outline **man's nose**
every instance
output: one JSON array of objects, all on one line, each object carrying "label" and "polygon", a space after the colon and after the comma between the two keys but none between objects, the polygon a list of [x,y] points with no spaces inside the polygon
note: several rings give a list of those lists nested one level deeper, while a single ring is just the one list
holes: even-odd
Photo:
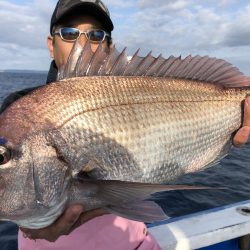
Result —
[{"label": "man's nose", "polygon": [[86,44],[87,40],[86,35],[84,34],[80,34],[79,41],[79,43],[83,46]]},{"label": "man's nose", "polygon": [[[84,47],[88,39],[87,38],[85,34],[81,34],[79,38],[79,42],[82,47]],[[99,45],[99,43],[94,43],[90,41],[91,49],[94,53],[97,49]]]}]

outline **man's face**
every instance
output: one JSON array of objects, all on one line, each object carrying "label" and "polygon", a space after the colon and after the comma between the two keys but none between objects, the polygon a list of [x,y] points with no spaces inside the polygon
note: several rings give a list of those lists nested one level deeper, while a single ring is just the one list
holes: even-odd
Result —
[{"label": "man's face", "polygon": [[[59,69],[61,66],[66,64],[69,55],[74,44],[74,42],[63,41],[60,36],[61,35],[55,35],[54,38],[54,42],[52,37],[50,35],[48,38],[48,46],[50,53],[51,57],[54,58],[56,64]],[[77,28],[82,31],[85,31],[93,29],[102,29],[101,23],[97,20],[92,17],[88,16],[77,16],[69,18],[66,20],[61,22],[60,27],[73,27]],[[84,46],[87,40],[87,39],[84,33],[80,37],[80,43]],[[91,47],[93,51],[95,51],[100,43],[91,43]],[[108,47],[106,39],[103,43],[103,47]]]}]

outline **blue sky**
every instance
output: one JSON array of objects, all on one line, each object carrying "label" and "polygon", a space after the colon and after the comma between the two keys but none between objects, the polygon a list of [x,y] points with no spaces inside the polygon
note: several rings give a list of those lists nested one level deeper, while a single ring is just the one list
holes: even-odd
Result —
[{"label": "blue sky", "polygon": [[[141,55],[145,55],[148,51],[152,50],[155,56],[161,53],[166,57],[173,55],[179,55],[186,56],[190,54],[208,55],[212,57],[216,57],[225,59],[240,68],[239,69],[250,76],[250,69],[249,61],[250,51],[250,2],[245,0],[169,0],[104,0],[110,11],[115,28],[113,35],[114,42],[119,49],[121,49],[126,46],[131,54],[141,47]],[[46,39],[49,29],[49,23],[51,15],[57,1],[55,0],[0,0],[0,34],[0,69],[24,69],[47,70],[49,66],[50,60],[46,45]]]}]

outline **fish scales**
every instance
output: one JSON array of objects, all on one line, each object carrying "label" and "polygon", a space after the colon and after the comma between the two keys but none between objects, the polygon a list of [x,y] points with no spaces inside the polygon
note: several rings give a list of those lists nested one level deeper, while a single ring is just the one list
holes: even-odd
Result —
[{"label": "fish scales", "polygon": [[[105,100],[105,104],[94,104],[95,108],[82,111],[76,116],[62,126],[60,125],[61,132],[68,142],[72,143],[79,142],[78,147],[93,147],[93,141],[98,141],[98,145],[103,145],[103,141],[107,138],[111,139],[109,150],[98,148],[97,152],[91,151],[91,157],[98,159],[100,165],[104,165],[108,175],[101,178],[127,180],[131,178],[130,171],[136,166],[138,177],[134,176],[134,181],[144,181],[161,182],[172,179],[177,172],[184,173],[191,171],[193,167],[199,168],[209,163],[223,148],[230,138],[232,132],[239,128],[241,121],[241,101],[247,94],[243,91],[239,93],[232,90],[225,91],[209,88],[204,85],[198,85],[202,90],[193,92],[191,86],[183,93],[183,89],[178,93],[177,81],[175,86],[166,84],[166,80],[160,80],[164,83],[157,89],[161,81],[157,82],[154,88],[150,89],[147,85],[152,85],[154,79],[148,79],[152,81],[145,83],[147,79],[135,79],[135,83],[130,79],[118,78],[116,79],[108,79],[107,84],[115,85],[114,90],[106,89],[106,93],[103,92],[104,97],[100,97],[100,100]],[[119,145],[126,149],[133,160],[128,161],[127,169],[123,157],[117,157],[117,153],[110,153]],[[91,131],[89,135],[91,139],[84,137],[84,131]],[[84,98],[84,102],[94,103],[95,101]],[[124,89],[122,89],[125,80],[129,81]],[[71,129],[78,127],[79,133]],[[236,93],[236,96],[231,96],[230,93]],[[85,145],[87,140],[90,146]],[[87,89],[91,92],[91,86]],[[168,166],[172,166],[168,172]],[[95,93],[94,98],[98,99]],[[192,87],[197,89],[197,85]],[[187,87],[188,82],[184,83]],[[78,162],[79,158],[74,160]],[[173,173],[173,165],[175,169]]]},{"label": "fish scales", "polygon": [[[229,140],[232,132],[239,128],[241,121],[241,101],[246,95],[246,91],[224,90],[218,87],[204,84],[195,83],[195,81],[142,77],[91,77],[83,79],[78,78],[66,80],[46,87],[29,96],[23,98],[24,102],[36,101],[38,110],[34,110],[34,105],[30,106],[32,110],[26,109],[29,120],[36,121],[36,132],[46,129],[58,129],[70,146],[78,142],[76,149],[87,146],[85,142],[89,143],[90,148],[95,140],[102,146],[101,136],[112,140],[113,146],[109,145],[109,156],[105,155],[107,150],[98,148],[97,152],[91,151],[91,157],[99,158],[100,164],[105,164],[105,172],[103,176],[98,172],[98,176],[107,179],[129,180],[131,168],[139,175],[133,177],[133,181],[163,182],[171,179],[177,175],[192,171],[192,168],[199,168],[211,161]],[[110,155],[117,145],[123,146],[130,156],[117,158],[117,153]],[[75,156],[76,152],[72,152],[73,163],[82,162]],[[92,131],[88,138],[83,135],[85,131]],[[74,171],[81,171],[82,165],[76,164],[80,166]],[[126,158],[127,166],[123,163]],[[225,142],[221,144],[222,137]],[[44,95],[44,98],[37,98]],[[15,109],[13,112],[18,115]],[[101,157],[97,156],[102,152]]]}]

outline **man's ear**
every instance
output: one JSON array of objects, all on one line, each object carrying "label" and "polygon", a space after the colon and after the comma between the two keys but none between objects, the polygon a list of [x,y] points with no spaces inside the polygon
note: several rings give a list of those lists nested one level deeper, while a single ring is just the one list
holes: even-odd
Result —
[{"label": "man's ear", "polygon": [[54,59],[54,50],[53,41],[53,37],[52,36],[48,36],[47,39],[47,45],[50,55],[51,58]]}]

